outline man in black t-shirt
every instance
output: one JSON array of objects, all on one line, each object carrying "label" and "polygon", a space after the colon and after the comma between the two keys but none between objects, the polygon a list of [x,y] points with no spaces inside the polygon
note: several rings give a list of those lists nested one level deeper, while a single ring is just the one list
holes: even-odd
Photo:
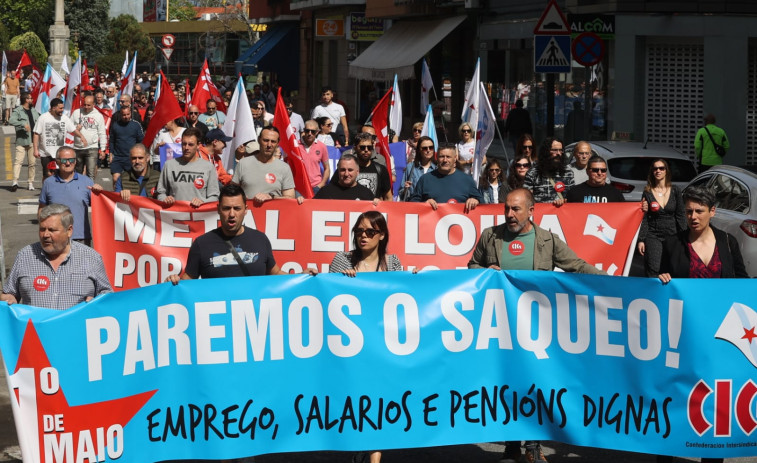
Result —
[{"label": "man in black t-shirt", "polygon": [[273,254],[271,243],[264,233],[244,226],[243,222],[247,211],[247,199],[241,187],[232,183],[221,188],[218,205],[221,226],[195,239],[190,248],[186,265],[183,274],[170,276],[165,279],[177,285],[181,279],[214,278],[285,274],[276,263]]},{"label": "man in black t-shirt", "polygon": [[[344,154],[338,162],[336,176],[331,182],[319,190],[313,199],[364,200],[374,200],[374,194],[366,187],[357,183],[357,179],[360,172],[360,168],[355,157],[349,154]],[[378,203],[377,197],[374,203]]]},{"label": "man in black t-shirt", "polygon": [[372,191],[373,195],[381,200],[391,201],[393,197],[392,187],[389,173],[387,168],[371,160],[373,153],[374,147],[372,135],[365,133],[360,133],[355,138],[354,152],[359,164],[360,172],[357,179],[357,182]]},{"label": "man in black t-shirt", "polygon": [[607,185],[607,164],[604,158],[595,155],[589,159],[586,170],[588,174],[588,180],[580,184],[574,186],[568,191],[566,199],[570,203],[595,203],[624,202],[624,198],[621,192],[611,185]]}]

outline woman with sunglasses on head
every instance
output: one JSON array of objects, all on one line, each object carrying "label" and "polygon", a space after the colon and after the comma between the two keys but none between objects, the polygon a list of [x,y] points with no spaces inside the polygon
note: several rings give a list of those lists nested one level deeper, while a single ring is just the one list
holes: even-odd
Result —
[{"label": "woman with sunglasses on head", "polygon": [[423,130],[424,122],[416,122],[412,127],[412,138],[405,141],[406,147],[406,165],[410,165],[414,160],[416,155],[417,145],[419,139]]},{"label": "woman with sunglasses on head", "polygon": [[320,133],[317,135],[316,140],[321,142],[327,146],[338,147],[340,146],[337,139],[336,135],[332,131],[333,126],[333,122],[329,118],[324,116],[325,117],[319,117],[314,120],[319,124]]},{"label": "woman with sunglasses on head", "polygon": [[[472,165],[474,161],[476,142],[474,138],[474,133],[471,125],[464,121],[459,127],[460,140],[457,144],[458,160],[459,169],[470,175],[472,170]],[[483,162],[486,162],[485,157]]]},{"label": "woman with sunglasses on head", "polygon": [[643,209],[646,209],[642,222],[639,234],[637,249],[644,258],[646,275],[650,277],[657,277],[660,273],[660,265],[662,253],[662,244],[667,238],[687,229],[684,213],[684,205],[681,193],[677,187],[672,184],[672,175],[667,162],[663,159],[656,159],[651,163],[646,186],[642,195]]},{"label": "woman with sunglasses on head", "polygon": [[504,203],[505,196],[509,190],[504,180],[504,171],[501,166],[500,162],[496,159],[489,159],[484,170],[484,175],[481,176],[479,190],[483,197],[483,203],[487,204]]},{"label": "woman with sunglasses on head", "polygon": [[434,142],[430,137],[424,136],[417,139],[417,150],[414,161],[405,169],[403,178],[402,185],[399,191],[399,198],[404,201],[408,201],[412,193],[415,186],[422,175],[435,170],[437,166],[435,162],[435,149]]},{"label": "woman with sunglasses on head", "polygon": [[507,179],[507,190],[509,191],[523,187],[526,175],[531,167],[532,164],[529,155],[521,153],[516,155],[509,169],[509,173]]},{"label": "woman with sunglasses on head", "polygon": [[535,148],[535,142],[533,138],[530,134],[527,133],[522,135],[518,140],[516,148],[516,155],[526,155],[531,163],[535,162],[537,158],[537,154]]}]

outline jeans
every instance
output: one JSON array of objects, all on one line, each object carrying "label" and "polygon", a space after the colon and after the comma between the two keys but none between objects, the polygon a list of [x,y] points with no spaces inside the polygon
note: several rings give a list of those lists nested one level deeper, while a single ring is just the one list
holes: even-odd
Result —
[{"label": "jeans", "polygon": [[76,163],[76,172],[80,174],[84,172],[84,168],[86,165],[87,176],[94,181],[97,166],[98,156],[98,148],[85,148],[83,149],[75,149],[77,162]]}]

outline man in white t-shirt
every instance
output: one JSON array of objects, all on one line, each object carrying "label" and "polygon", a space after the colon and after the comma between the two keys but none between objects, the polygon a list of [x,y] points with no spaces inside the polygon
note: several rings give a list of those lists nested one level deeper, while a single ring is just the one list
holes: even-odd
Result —
[{"label": "man in white t-shirt", "polygon": [[35,124],[33,136],[34,156],[41,159],[43,171],[43,178],[48,178],[48,165],[54,159],[59,148],[65,145],[65,141],[66,133],[73,133],[81,142],[81,149],[88,148],[88,143],[85,137],[77,128],[75,123],[67,116],[63,114],[63,101],[57,97],[50,101],[50,107],[49,111],[41,115]]},{"label": "man in white t-shirt", "polygon": [[[334,96],[333,90],[329,87],[323,87],[321,94],[321,103],[312,110],[311,119],[316,119],[319,117],[328,117],[332,122],[335,128],[336,134],[340,139],[342,146],[349,146],[349,131],[347,122],[346,113],[343,106],[332,101]],[[341,127],[341,132],[337,129],[339,127]]]}]

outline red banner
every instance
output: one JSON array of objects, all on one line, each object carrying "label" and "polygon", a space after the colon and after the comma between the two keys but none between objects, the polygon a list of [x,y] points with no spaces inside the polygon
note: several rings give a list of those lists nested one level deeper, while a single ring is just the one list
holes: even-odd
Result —
[{"label": "red banner", "polygon": [[[466,215],[461,204],[442,204],[436,212],[424,203],[381,202],[376,208],[368,201],[307,200],[300,206],[295,200],[279,199],[255,208],[250,201],[245,225],[265,232],[272,244],[277,263],[284,271],[299,272],[310,266],[326,273],[334,254],[351,248],[350,231],[358,215],[367,210],[376,209],[387,215],[390,239],[388,251],[398,256],[405,269],[444,269],[465,268],[483,228],[504,222],[503,205],[482,205]],[[194,209],[186,202],[178,202],[166,209],[157,201],[133,195],[127,204],[116,193],[105,192],[92,195],[93,236],[95,249],[103,256],[108,276],[115,291],[160,283],[169,275],[181,272],[193,238],[219,226],[215,202]],[[545,204],[536,205],[534,221],[562,238],[582,258],[613,275],[625,274],[642,216],[639,203],[567,204],[560,208]]]}]

